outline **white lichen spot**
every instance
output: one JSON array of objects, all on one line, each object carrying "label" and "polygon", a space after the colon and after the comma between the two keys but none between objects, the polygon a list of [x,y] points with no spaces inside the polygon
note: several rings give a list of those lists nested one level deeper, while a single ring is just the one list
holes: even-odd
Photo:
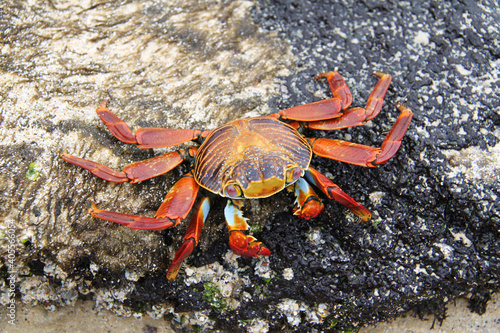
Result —
[{"label": "white lichen spot", "polygon": [[126,270],[125,273],[125,278],[130,281],[134,281],[134,282],[139,280],[140,276],[136,271],[130,270]]},{"label": "white lichen spot", "polygon": [[299,316],[299,312],[304,310],[303,306],[302,306],[295,300],[290,299],[286,299],[277,305],[278,312],[279,311],[285,315],[289,324],[293,326],[298,326],[301,322],[301,317]]},{"label": "white lichen spot", "polygon": [[468,70],[460,64],[457,64],[455,67],[458,73],[464,76],[468,76],[468,75],[472,74],[472,70]]},{"label": "white lichen spot", "polygon": [[464,127],[460,127],[458,131],[457,132],[458,135],[466,136],[467,134],[467,132],[462,128]]},{"label": "white lichen spot", "polygon": [[414,270],[415,273],[418,274],[422,273],[428,275],[428,273],[425,268],[420,268],[420,264],[418,263],[417,263]]},{"label": "white lichen spot", "polygon": [[48,281],[37,276],[33,276],[21,280],[18,287],[21,294],[21,299],[23,303],[31,305],[43,304],[44,303],[58,301],[60,296],[59,296],[54,288]]},{"label": "white lichen spot", "polygon": [[454,250],[453,247],[443,243],[436,243],[432,244],[439,248],[442,253],[444,257],[444,259],[450,259],[451,255],[452,255]]},{"label": "white lichen spot", "polygon": [[312,243],[317,245],[322,244],[325,242],[321,236],[321,233],[320,228],[311,228],[309,232],[306,235],[309,241]]},{"label": "white lichen spot", "polygon": [[141,319],[143,318],[143,313],[141,312],[133,312],[132,315],[134,318]]},{"label": "white lichen spot", "polygon": [[166,313],[174,312],[174,310],[173,306],[168,306],[164,304],[159,304],[161,305],[153,305],[151,310],[146,312],[151,318],[156,319],[162,319]]},{"label": "white lichen spot", "polygon": [[376,191],[369,194],[369,198],[371,202],[374,206],[379,206],[382,201],[385,195],[385,193],[380,191]]},{"label": "white lichen spot", "polygon": [[170,311],[170,314],[173,315],[172,323],[179,328],[183,328],[186,330],[196,325],[204,328],[205,329],[209,330],[213,329],[214,322],[208,318],[208,311],[186,312],[177,313],[173,311]]},{"label": "white lichen spot", "polygon": [[423,31],[419,31],[415,36],[413,41],[415,45],[416,44],[419,44],[425,46],[426,46],[429,44],[429,40],[430,36],[429,33]]},{"label": "white lichen spot", "polygon": [[208,281],[212,282],[216,277],[221,275],[225,273],[225,271],[220,263],[216,262],[204,266],[193,269],[186,265],[185,272],[190,273],[185,275],[188,276],[184,279],[184,283],[188,286],[202,282],[206,282]]},{"label": "white lichen spot", "polygon": [[335,34],[341,37],[342,38],[346,39],[349,37],[339,28],[335,28],[333,32]]},{"label": "white lichen spot", "polygon": [[316,311],[321,318],[325,318],[325,317],[329,316],[330,313],[328,309],[329,307],[328,305],[324,303],[321,303],[317,306]]},{"label": "white lichen spot", "polygon": [[256,318],[251,321],[251,322],[246,328],[247,332],[252,333],[267,333],[269,330],[269,323],[265,320],[261,318]]},{"label": "white lichen spot", "polygon": [[294,273],[292,268],[285,268],[283,271],[283,278],[287,280],[292,280],[294,276]]},{"label": "white lichen spot", "polygon": [[256,264],[254,269],[256,274],[257,275],[263,278],[268,279],[274,276],[274,272],[271,269],[269,263],[269,258],[267,257],[263,257],[259,258],[259,262]]},{"label": "white lichen spot", "polygon": [[431,136],[425,127],[415,126],[415,128],[417,132],[418,135],[425,138],[429,138]]},{"label": "white lichen spot", "polygon": [[184,271],[186,275],[186,276],[190,277],[191,275],[192,277],[195,272],[195,270],[189,267],[186,267]]},{"label": "white lichen spot", "polygon": [[216,287],[221,298],[227,303],[227,308],[236,309],[240,306],[240,301],[241,297],[237,297],[237,295],[242,294],[244,299],[248,297],[251,299],[252,296],[247,293],[247,295],[243,295],[243,287],[251,285],[249,278],[239,273],[245,268],[228,271],[218,262],[215,262],[205,266],[194,268],[186,267],[184,270],[185,275],[184,282],[187,286],[208,282],[212,284]]},{"label": "white lichen spot", "polygon": [[465,176],[467,178],[474,181],[480,181],[488,183],[500,182],[500,144],[498,144],[486,151],[482,150],[477,147],[470,147],[459,151],[455,150],[444,150],[443,153],[449,160],[451,171],[447,174],[451,178],[457,178]]},{"label": "white lichen spot", "polygon": [[252,295],[248,292],[244,291],[242,294],[243,300],[246,301],[250,301],[252,299]]},{"label": "white lichen spot", "polygon": [[224,256],[224,260],[228,263],[237,268],[239,267],[237,259],[240,257],[232,251],[230,250],[228,250]]},{"label": "white lichen spot", "polygon": [[59,279],[64,280],[67,278],[67,273],[65,272],[58,266],[54,263],[50,262],[47,262],[44,267],[44,272],[46,276],[51,276]]},{"label": "white lichen spot", "polygon": [[220,285],[220,291],[222,296],[227,298],[231,296],[233,291],[233,286],[232,281],[228,280],[224,281],[220,281],[222,282]]},{"label": "white lichen spot", "polygon": [[95,277],[95,275],[100,269],[100,268],[97,264],[93,263],[92,262],[89,266],[91,272]]},{"label": "white lichen spot", "polygon": [[451,230],[450,228],[450,232],[454,238],[455,241],[461,241],[466,247],[470,247],[472,244],[472,243],[468,238],[463,231],[456,232],[456,233]]},{"label": "white lichen spot", "polygon": [[286,316],[288,323],[293,326],[297,326],[301,323],[301,319],[300,312],[304,313],[305,320],[309,323],[320,324],[323,322],[323,319],[330,315],[327,304],[321,303],[316,306],[311,307],[302,302],[299,303],[298,301],[290,299],[284,299],[281,303],[277,305],[277,309]]}]

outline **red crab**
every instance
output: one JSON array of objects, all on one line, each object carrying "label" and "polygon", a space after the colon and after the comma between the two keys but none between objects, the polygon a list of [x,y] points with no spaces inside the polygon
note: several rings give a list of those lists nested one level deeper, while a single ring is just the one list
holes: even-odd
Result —
[{"label": "red crab", "polygon": [[[297,131],[301,127],[318,130],[333,130],[362,125],[377,116],[382,107],[384,97],[392,79],[390,75],[383,73],[375,73],[380,79],[370,95],[365,108],[355,107],[351,109],[352,95],[340,74],[336,72],[319,74],[316,78],[326,78],[334,98],[298,106],[267,116],[236,120],[209,131],[186,129],[140,128],[135,133],[119,118],[106,108],[107,100],[100,103],[97,114],[116,138],[124,143],[137,144],[139,148],[155,148],[168,147],[191,141],[199,141],[201,146],[176,151],[127,165],[123,171],[117,171],[98,163],[66,154],[62,155],[63,160],[88,170],[106,181],[136,183],[166,173],[184,161],[189,163],[191,171],[178,180],[170,190],[153,218],[101,210],[92,205],[89,211],[92,216],[124,225],[132,229],[162,230],[178,225],[192,210],[200,187],[229,199],[224,212],[229,232],[229,245],[236,254],[247,257],[268,256],[271,252],[253,237],[244,233],[249,227],[240,209],[243,199],[268,197],[286,188],[294,192],[297,198],[294,214],[307,219],[315,217],[323,211],[323,204],[309,184],[313,184],[329,198],[334,199],[349,209],[364,221],[371,219],[370,212],[345,193],[334,183],[309,165],[312,154],[360,166],[374,167],[384,163],[396,153],[412,118],[412,112],[405,105],[397,104],[400,115],[380,147],[372,147],[346,141],[323,138],[306,138]],[[168,280],[174,280],[183,261],[198,243],[202,227],[210,210],[210,202],[207,196],[203,195],[193,213],[181,247],[176,253],[167,273]]]}]

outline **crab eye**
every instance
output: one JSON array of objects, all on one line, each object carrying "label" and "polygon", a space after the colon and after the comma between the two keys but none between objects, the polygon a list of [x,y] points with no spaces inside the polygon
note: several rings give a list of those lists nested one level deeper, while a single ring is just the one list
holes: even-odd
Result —
[{"label": "crab eye", "polygon": [[287,172],[287,182],[290,183],[297,181],[302,175],[302,170],[298,167],[292,167],[294,168],[290,168]]},{"label": "crab eye", "polygon": [[294,180],[298,180],[302,175],[302,170],[299,168],[297,167],[293,170],[292,175],[292,176]]},{"label": "crab eye", "polygon": [[228,184],[224,189],[225,195],[228,197],[232,198],[236,198],[241,197],[241,190],[238,185],[232,184]]}]

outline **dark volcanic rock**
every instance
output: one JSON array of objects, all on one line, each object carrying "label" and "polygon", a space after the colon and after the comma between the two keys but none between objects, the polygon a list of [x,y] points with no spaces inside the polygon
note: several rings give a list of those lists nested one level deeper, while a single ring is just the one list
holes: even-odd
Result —
[{"label": "dark volcanic rock", "polygon": [[[15,224],[17,280],[16,291],[26,304],[71,305],[78,299],[94,299],[98,308],[110,308],[122,315],[137,311],[168,318],[178,327],[239,331],[251,328],[273,331],[286,329],[301,331],[359,328],[362,324],[385,320],[411,308],[419,315],[431,313],[444,320],[446,303],[460,296],[470,297],[470,310],[483,314],[492,293],[499,291],[500,231],[499,190],[500,186],[499,15],[493,2],[458,1],[429,3],[362,1],[263,1],[253,4],[245,1],[163,3],[156,1],[99,2],[94,5],[36,1],[29,6],[10,1],[8,6],[0,9],[0,144],[1,227]],[[64,151],[119,168],[130,162],[151,157],[163,151],[143,150],[116,141],[98,120],[94,110],[101,98],[111,97],[111,108],[135,129],[142,126],[211,129],[233,119],[276,112],[281,109],[330,97],[326,83],[312,80],[318,73],[338,69],[351,89],[355,106],[364,106],[376,79],[371,73],[381,70],[394,76],[381,114],[367,125],[335,132],[307,131],[306,136],[337,138],[378,147],[398,115],[394,103],[403,102],[411,108],[415,116],[397,155],[380,168],[363,168],[315,157],[312,164],[373,213],[372,222],[358,225],[352,215],[336,202],[325,200],[325,213],[308,222],[292,215],[293,196],[284,193],[246,205],[245,215],[262,226],[253,233],[271,249],[269,259],[239,259],[229,252],[223,216],[224,200],[216,200],[199,245],[174,284],[167,281],[164,275],[186,227],[159,232],[136,231],[91,218],[85,207],[92,200],[105,209],[152,216],[172,183],[188,169],[183,166],[162,177],[137,184],[110,184],[61,161],[58,154]],[[1,239],[2,277],[7,284],[7,239]],[[26,179],[30,163],[38,163],[41,170],[35,180]]]}]

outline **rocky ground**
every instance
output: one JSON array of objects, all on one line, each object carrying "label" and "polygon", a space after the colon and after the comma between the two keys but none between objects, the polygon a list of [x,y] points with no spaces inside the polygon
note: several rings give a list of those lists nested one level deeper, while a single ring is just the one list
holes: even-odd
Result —
[{"label": "rocky ground", "polygon": [[[410,311],[442,321],[453,300],[466,297],[471,311],[483,314],[499,288],[500,186],[499,13],[495,1],[454,1],[423,4],[340,1],[315,3],[307,1],[123,1],[32,1],[24,3],[7,0],[0,7],[0,190],[1,321],[7,320],[11,273],[15,272],[14,290],[19,311],[38,304],[51,311],[90,300],[97,311],[109,310],[116,314],[163,318],[173,327],[188,329],[248,330],[354,330]],[[100,208],[152,217],[169,187],[188,169],[184,165],[164,176],[137,184],[110,184],[60,160],[62,151],[120,168],[130,162],[155,156],[165,149],[144,150],[116,141],[94,113],[100,99],[111,98],[110,108],[135,129],[142,126],[211,129],[228,121],[244,117],[269,114],[289,107],[330,97],[326,83],[312,80],[317,73],[338,69],[353,92],[354,106],[363,106],[376,80],[371,74],[380,70],[394,75],[381,115],[366,126],[333,132],[307,131],[306,136],[339,138],[378,147],[398,114],[393,104],[404,101],[414,112],[414,119],[397,155],[381,168],[363,168],[314,157],[312,164],[372,212],[373,221],[357,225],[353,216],[337,203],[325,200],[325,213],[309,222],[292,216],[293,196],[285,193],[246,204],[246,214],[255,226],[254,233],[273,253],[265,259],[244,259],[230,254],[222,211],[225,200],[216,201],[197,248],[174,283],[165,280],[165,271],[182,239],[185,226],[161,232],[138,231],[89,217],[86,207],[93,200]]]}]

